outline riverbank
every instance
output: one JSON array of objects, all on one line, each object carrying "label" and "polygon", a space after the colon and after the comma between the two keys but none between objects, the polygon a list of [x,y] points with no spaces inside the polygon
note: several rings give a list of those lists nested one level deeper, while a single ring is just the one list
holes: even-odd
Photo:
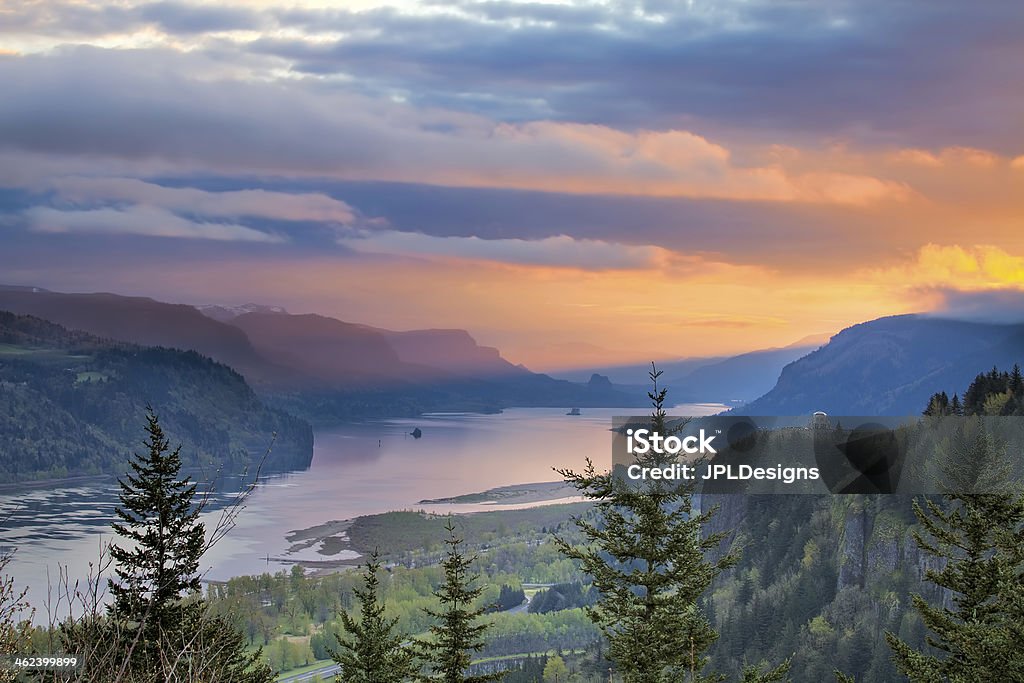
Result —
[{"label": "riverbank", "polygon": [[[286,556],[270,560],[305,566],[315,570],[335,570],[360,564],[365,556],[376,549],[387,559],[406,562],[414,561],[416,555],[432,553],[441,549],[446,536],[445,526],[450,515],[421,511],[398,511],[362,516],[347,520],[334,520],[308,528],[290,532],[285,538],[291,545]],[[589,508],[591,504],[586,502],[555,503],[527,508],[468,512],[458,515],[457,527],[459,535],[470,545],[485,545],[497,538],[507,540],[521,535],[526,536],[541,528],[554,529]],[[307,559],[288,555],[316,547],[317,559]]]},{"label": "riverbank", "polygon": [[492,488],[482,492],[443,498],[421,500],[418,504],[425,505],[456,504],[470,504],[503,505],[530,503],[558,500],[574,496],[579,492],[573,487],[561,481],[510,485]]}]

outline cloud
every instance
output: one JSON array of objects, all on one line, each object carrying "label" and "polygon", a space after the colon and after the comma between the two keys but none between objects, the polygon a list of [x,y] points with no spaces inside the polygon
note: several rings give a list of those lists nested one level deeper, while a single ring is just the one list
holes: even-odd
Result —
[{"label": "cloud", "polygon": [[989,150],[963,146],[952,146],[941,149],[937,154],[928,150],[908,148],[899,150],[889,155],[889,160],[894,163],[914,165],[924,167],[935,168],[955,166],[965,166],[981,168],[993,168],[1003,160],[999,155]]},{"label": "cloud", "polygon": [[109,208],[67,211],[40,206],[25,211],[24,215],[33,231],[48,233],[128,234],[163,237],[245,242],[281,242],[282,238],[237,224],[193,221],[159,208],[138,206],[123,209]]},{"label": "cloud", "polygon": [[664,261],[671,255],[666,250],[651,246],[633,246],[588,239],[577,239],[564,235],[531,240],[521,239],[482,239],[478,237],[437,237],[419,233],[386,230],[364,233],[340,239],[340,244],[359,252],[403,256],[451,258],[517,264],[577,268],[589,270],[620,269],[646,269]]},{"label": "cloud", "polygon": [[149,2],[135,6],[131,12],[133,19],[142,23],[154,25],[172,35],[192,35],[212,32],[235,31],[249,31],[266,28],[273,28],[273,22],[264,14],[245,7],[216,4],[202,5],[195,2],[176,2],[164,0],[156,2]]},{"label": "cloud", "polygon": [[287,221],[314,221],[347,224],[357,219],[354,210],[344,202],[320,193],[289,193],[256,189],[214,192],[188,187],[169,187],[131,178],[118,178],[73,176],[54,179],[51,184],[61,200],[67,202],[126,202],[205,216],[231,217],[248,216]]},{"label": "cloud", "polygon": [[940,167],[944,164],[940,158],[928,150],[907,148],[899,150],[890,154],[889,159],[892,163],[901,164],[907,164],[925,167],[934,168]]},{"label": "cloud", "polygon": [[856,279],[862,286],[885,286],[897,296],[918,301],[919,309],[940,317],[997,322],[1024,321],[1024,256],[1012,254],[997,246],[987,245],[969,246],[927,244],[919,249],[914,257],[901,264],[888,268],[865,272]]},{"label": "cloud", "polygon": [[784,327],[789,323],[786,319],[775,316],[758,316],[707,315],[703,316],[688,316],[680,323],[683,327],[733,329],[763,329],[767,327]]},{"label": "cloud", "polygon": [[545,119],[597,124],[626,129],[758,130],[777,134],[792,142],[812,137],[842,137],[931,148],[953,144],[1018,153],[1024,95],[1016,86],[1024,61],[1017,42],[1024,6],[1010,1],[968,6],[956,0],[898,4],[877,0],[778,3],[766,0],[689,3],[645,2],[521,2],[508,0],[441,2],[363,2],[345,9],[244,2],[102,2],[98,0],[29,2],[8,2],[0,30],[40,52],[68,42],[136,47],[158,45],[197,54],[208,53],[249,79],[309,78],[375,97],[400,97],[418,107],[452,109],[507,122]]},{"label": "cloud", "polygon": [[260,12],[239,6],[205,5],[198,2],[176,2],[169,0],[150,2],[121,3],[55,0],[41,2],[30,0],[7,0],[0,13],[4,20],[0,25],[0,33],[41,36],[78,37],[82,39],[93,39],[120,34],[128,34],[148,28],[173,36],[190,36],[213,32],[251,30],[271,27],[272,22]]},{"label": "cloud", "polygon": [[1011,254],[999,247],[988,245],[980,245],[969,247],[928,244],[921,248],[914,264],[903,271],[907,282],[922,285],[941,285],[952,282],[961,290],[980,289],[999,289],[1009,286],[1024,287],[1024,257]]},{"label": "cloud", "polygon": [[1024,292],[1020,289],[1002,289],[968,292],[955,289],[941,288],[933,291],[940,299],[930,314],[935,317],[1003,324],[1024,322]]},{"label": "cloud", "polygon": [[0,105],[0,149],[44,157],[89,158],[133,176],[131,165],[152,166],[156,161],[180,171],[321,176],[472,187],[499,187],[558,192],[855,204],[907,198],[909,190],[898,182],[865,174],[822,169],[794,174],[779,164],[751,165],[738,162],[728,146],[684,129],[623,131],[608,126],[551,121],[504,123],[448,111],[426,110],[299,83],[250,82],[231,79],[198,81],[187,74],[204,71],[204,58],[146,51],[124,54],[92,50],[76,50],[58,55],[0,61],[0,89],[7,95]]},{"label": "cloud", "polygon": [[631,128],[641,126],[670,127],[684,121],[737,128],[778,131],[798,140],[808,134],[853,136],[877,140],[905,139],[928,145],[955,143],[999,148],[1017,144],[1022,129],[1017,113],[1024,100],[1015,85],[1023,65],[1012,26],[1020,24],[1024,8],[1012,3],[990,3],[981,8],[943,1],[929,4],[870,2],[775,3],[771,2],[673,3],[643,11],[640,3],[548,5],[499,1],[459,4],[456,12],[411,14],[393,10],[359,13],[305,11],[288,15],[308,33],[338,31],[344,35],[324,40],[323,35],[260,38],[247,45],[252,52],[280,57],[298,74],[347,76],[378,92],[401,92],[409,101],[428,106],[457,107],[510,120],[548,118]]}]

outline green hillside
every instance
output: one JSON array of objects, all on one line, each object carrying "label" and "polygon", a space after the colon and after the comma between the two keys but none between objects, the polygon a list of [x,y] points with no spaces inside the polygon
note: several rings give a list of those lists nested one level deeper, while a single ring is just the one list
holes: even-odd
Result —
[{"label": "green hillside", "polygon": [[146,404],[154,406],[174,444],[181,443],[185,466],[221,466],[238,469],[261,457],[277,432],[277,438],[266,466],[272,470],[308,467],[312,453],[312,432],[308,424],[286,413],[265,406],[238,373],[195,352],[138,346],[105,340],[73,331],[37,318],[0,312],[0,481],[7,482],[81,475],[120,472],[136,444]]}]

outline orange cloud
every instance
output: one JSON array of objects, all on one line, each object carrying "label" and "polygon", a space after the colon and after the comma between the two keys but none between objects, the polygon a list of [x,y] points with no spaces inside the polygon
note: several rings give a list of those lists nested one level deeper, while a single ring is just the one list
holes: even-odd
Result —
[{"label": "orange cloud", "polygon": [[[692,132],[679,130],[627,132],[600,125],[540,121],[521,124],[499,124],[477,143],[494,163],[474,160],[448,168],[432,168],[430,182],[475,187],[496,187],[589,194],[617,194],[668,197],[697,197],[721,199],[846,204],[864,204],[887,200],[905,200],[910,194],[906,185],[868,175],[820,169],[792,173],[780,163],[746,165],[735,163],[731,150]],[[424,180],[407,169],[391,179]]]},{"label": "orange cloud", "polygon": [[1024,288],[1024,257],[1014,255],[997,246],[989,245],[978,245],[966,248],[958,245],[946,245],[928,244],[922,247],[912,261],[895,267],[872,272],[871,279],[899,284],[907,287],[950,287],[965,291],[973,291],[991,289]]},{"label": "orange cloud", "polygon": [[927,150],[907,148],[899,150],[890,154],[888,158],[891,162],[899,164],[908,164],[929,167],[939,167],[943,164],[940,158]]},{"label": "orange cloud", "polygon": [[458,236],[440,237],[419,233],[388,230],[366,230],[337,239],[338,243],[358,252],[446,260],[459,259],[586,269],[591,270],[620,269],[644,269],[671,259],[671,252],[662,248],[648,245],[638,246],[591,239],[578,239],[565,235],[560,235],[531,240],[515,238],[483,239],[476,236]]},{"label": "orange cloud", "polygon": [[937,155],[927,150],[912,148],[901,149],[888,155],[888,160],[893,163],[935,168],[958,165],[965,165],[979,167],[993,167],[1001,161],[1001,157],[997,154],[988,150],[962,146],[954,146],[941,149]]}]

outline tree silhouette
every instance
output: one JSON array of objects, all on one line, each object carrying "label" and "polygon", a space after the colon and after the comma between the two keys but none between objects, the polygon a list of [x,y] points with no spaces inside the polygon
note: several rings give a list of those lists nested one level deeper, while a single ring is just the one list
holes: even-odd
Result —
[{"label": "tree silhouette", "polygon": [[[704,556],[719,546],[725,534],[703,535],[702,530],[715,511],[698,512],[693,505],[693,482],[653,481],[639,488],[611,472],[598,472],[590,459],[581,474],[567,469],[555,470],[584,496],[595,501],[595,518],[576,517],[575,521],[588,543],[577,547],[556,536],[556,543],[566,556],[580,562],[582,570],[591,576],[600,598],[587,612],[609,640],[608,654],[627,683],[666,683],[720,681],[722,676],[705,672],[708,649],[718,636],[699,607],[699,600],[719,573],[736,563],[736,557],[728,553],[713,563]],[[649,376],[654,388],[648,395],[654,406],[649,429],[665,436],[679,429],[668,430],[665,407],[667,389],[657,386],[661,372],[653,366]],[[762,677],[757,671],[744,672],[744,680],[778,680],[788,669],[788,662]],[[668,456],[652,452],[636,459],[643,467],[659,467],[669,463]]]},{"label": "tree silhouette", "polygon": [[914,503],[914,512],[925,533],[915,533],[915,540],[923,552],[944,561],[939,569],[927,569],[926,579],[952,593],[954,607],[930,604],[920,595],[911,596],[914,606],[929,631],[927,651],[917,651],[893,633],[885,633],[897,668],[914,683],[945,681],[1024,681],[1024,536],[1024,496],[1009,481],[1009,466],[1005,459],[1005,449],[987,433],[983,424],[975,424],[975,434],[963,434],[944,470],[944,480],[948,482],[943,503],[932,499]]},{"label": "tree silhouette", "polygon": [[341,612],[342,626],[348,637],[336,634],[337,641],[341,649],[330,653],[332,657],[340,665],[342,679],[348,683],[399,683],[410,679],[417,673],[418,668],[414,651],[406,642],[407,636],[395,630],[397,619],[386,619],[384,605],[379,599],[379,584],[378,573],[381,567],[378,550],[374,550],[368,558],[363,575],[363,588],[354,591],[360,606],[360,620],[356,621],[345,611]]},{"label": "tree silhouette", "polygon": [[483,683],[500,680],[503,674],[471,675],[467,673],[471,663],[471,653],[481,651],[485,645],[483,634],[490,626],[481,619],[490,610],[488,605],[473,607],[474,603],[482,593],[483,587],[475,584],[477,576],[470,571],[475,557],[466,556],[461,548],[463,540],[456,535],[454,524],[449,517],[445,527],[449,537],[444,541],[448,548],[442,567],[444,572],[444,581],[434,593],[441,603],[440,610],[425,610],[438,622],[430,627],[431,638],[417,641],[430,665],[431,672],[422,677],[422,681],[439,681],[445,683]]}]

